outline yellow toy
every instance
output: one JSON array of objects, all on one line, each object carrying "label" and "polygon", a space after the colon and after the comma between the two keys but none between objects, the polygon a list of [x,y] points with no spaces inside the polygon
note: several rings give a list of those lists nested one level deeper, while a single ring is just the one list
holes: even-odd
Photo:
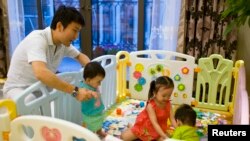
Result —
[{"label": "yellow toy", "polygon": [[0,141],[7,141],[9,140],[10,124],[13,119],[16,118],[16,106],[14,102],[15,101],[9,100],[5,99],[7,100],[0,100]]}]

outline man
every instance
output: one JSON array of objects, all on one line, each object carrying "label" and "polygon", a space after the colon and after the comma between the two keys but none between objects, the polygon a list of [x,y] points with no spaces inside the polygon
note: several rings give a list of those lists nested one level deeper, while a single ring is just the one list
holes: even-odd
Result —
[{"label": "man", "polygon": [[40,81],[49,87],[71,94],[79,101],[87,100],[93,96],[95,97],[97,93],[81,88],[79,88],[58,78],[56,74],[57,68],[62,59],[66,56],[74,58],[83,66],[90,62],[90,59],[71,45],[71,42],[77,38],[78,34],[81,29],[85,24],[84,19],[80,13],[73,7],[60,6],[54,16],[52,22],[50,26],[43,30],[36,30],[32,32],[26,37],[20,43],[15,50],[11,59],[11,62],[6,81],[4,85],[3,92],[5,98],[10,98],[12,99],[29,86],[35,82],[39,80]]}]

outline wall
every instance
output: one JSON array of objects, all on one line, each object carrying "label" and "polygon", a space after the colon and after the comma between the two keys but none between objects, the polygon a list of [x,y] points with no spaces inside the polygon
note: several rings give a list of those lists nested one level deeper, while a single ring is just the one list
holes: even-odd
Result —
[{"label": "wall", "polygon": [[250,60],[249,62],[250,58],[250,28],[247,23],[246,25],[245,23],[245,25],[239,28],[238,37],[238,44],[237,59],[239,60],[241,60],[239,59],[244,60],[246,71],[246,87],[249,97],[250,95]]}]

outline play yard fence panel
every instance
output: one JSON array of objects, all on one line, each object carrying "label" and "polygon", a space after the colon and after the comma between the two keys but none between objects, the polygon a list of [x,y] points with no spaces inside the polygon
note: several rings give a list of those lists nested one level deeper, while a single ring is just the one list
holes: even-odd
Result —
[{"label": "play yard fence panel", "polygon": [[[20,93],[15,100],[17,107],[17,115],[41,115],[59,118],[79,124],[82,124],[81,105],[79,101],[78,101],[70,95],[61,91],[54,89],[50,89],[40,82],[36,82],[25,90],[21,95]],[[116,59],[114,55],[108,55],[106,56],[102,56],[93,60],[100,62],[103,66],[106,72],[106,76],[102,83],[100,87],[100,92],[101,92],[104,103],[106,109],[110,107],[111,105],[115,103],[116,93]],[[83,80],[83,68],[78,72],[68,72],[57,74],[60,78],[74,85],[79,86],[79,82]],[[28,102],[25,101],[25,98],[33,93],[40,93],[40,97]]]}]

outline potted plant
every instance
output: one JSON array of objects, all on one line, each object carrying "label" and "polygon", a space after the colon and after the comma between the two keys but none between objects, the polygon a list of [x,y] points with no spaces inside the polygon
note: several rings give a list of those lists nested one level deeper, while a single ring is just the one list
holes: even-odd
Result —
[{"label": "potted plant", "polygon": [[222,19],[226,19],[230,17],[234,17],[233,18],[226,28],[225,32],[223,33],[226,35],[231,32],[233,28],[242,26],[243,25],[247,22],[248,22],[248,26],[250,27],[250,0],[226,0],[226,4],[227,8],[223,11],[221,15]]}]

